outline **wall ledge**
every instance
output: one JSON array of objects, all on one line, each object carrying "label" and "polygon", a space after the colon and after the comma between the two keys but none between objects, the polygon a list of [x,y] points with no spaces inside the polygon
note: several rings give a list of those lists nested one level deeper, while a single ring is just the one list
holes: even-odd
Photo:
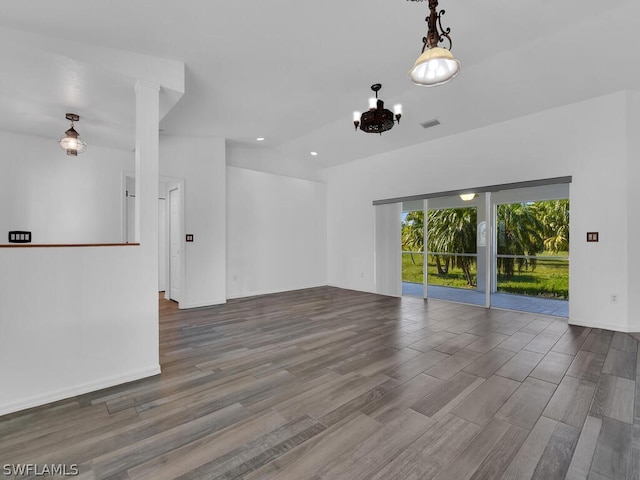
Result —
[{"label": "wall ledge", "polygon": [[48,248],[91,247],[119,247],[140,246],[140,243],[111,243],[89,244],[30,244],[17,244],[0,244],[0,248]]}]

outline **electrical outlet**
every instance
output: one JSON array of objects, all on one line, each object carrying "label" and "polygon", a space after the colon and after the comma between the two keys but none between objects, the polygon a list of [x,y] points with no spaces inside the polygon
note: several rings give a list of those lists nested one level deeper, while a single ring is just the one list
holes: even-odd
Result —
[{"label": "electrical outlet", "polygon": [[611,303],[616,304],[618,302],[618,298],[617,294],[611,294],[610,301],[611,299]]}]

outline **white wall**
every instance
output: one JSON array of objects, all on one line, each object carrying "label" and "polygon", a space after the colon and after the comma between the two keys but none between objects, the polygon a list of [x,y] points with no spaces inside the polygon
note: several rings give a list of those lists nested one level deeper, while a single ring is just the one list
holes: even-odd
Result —
[{"label": "white wall", "polygon": [[[148,266],[149,241],[140,246],[90,247],[17,247],[0,248],[0,393],[0,415],[159,373],[157,295],[148,287],[155,274]],[[53,140],[0,131],[0,143],[5,153],[2,160],[3,174],[0,178],[0,240],[6,241],[6,231],[10,229],[32,230],[34,243],[121,243],[122,170],[133,170],[133,153],[91,145],[83,155],[68,158]]]},{"label": "white wall", "polygon": [[326,285],[326,186],[321,183],[228,166],[227,168],[227,297],[232,298]]},{"label": "white wall", "polygon": [[628,209],[627,213],[628,233],[628,266],[629,272],[628,295],[628,315],[631,331],[640,332],[640,219],[640,213],[637,207],[638,203],[638,193],[640,187],[640,92],[635,91],[628,94],[628,117],[627,132],[628,146],[627,199]]},{"label": "white wall", "polygon": [[323,182],[324,178],[322,162],[316,157],[310,156],[303,160],[297,157],[291,157],[277,149],[271,147],[267,138],[264,143],[262,142],[251,145],[227,142],[227,158],[226,162],[228,166],[260,171],[277,175],[285,176]]},{"label": "white wall", "polygon": [[402,293],[401,283],[402,279],[402,263],[400,253],[402,244],[401,237],[401,219],[402,203],[397,203],[380,205],[374,207],[375,213],[375,273],[376,293],[384,295],[400,297]]},{"label": "white wall", "polygon": [[[627,175],[628,167],[626,135],[627,94],[621,93],[598,98],[394,151],[329,169],[327,173],[328,219],[328,282],[332,286],[375,292],[374,271],[374,249],[373,200],[561,176],[574,176],[571,188],[571,213],[570,322],[621,330],[630,330],[627,305],[628,274],[627,265]],[[600,231],[600,243],[586,245],[586,231]],[[610,303],[611,293],[618,294],[618,303]]]},{"label": "white wall", "polygon": [[133,170],[134,158],[133,153],[92,145],[77,157],[67,156],[54,140],[0,131],[0,144],[3,148],[0,181],[0,243],[7,243],[7,231],[12,230],[31,230],[33,243],[121,243],[122,186],[122,170]]},{"label": "white wall", "polygon": [[[157,289],[157,251],[150,255],[152,238],[138,246],[30,248],[0,248],[0,353],[0,415],[159,373]],[[183,178],[185,183],[185,230],[195,235],[195,241],[183,249],[185,256],[185,292],[181,308],[225,302],[225,145],[223,139],[165,138],[161,142],[162,175]],[[112,215],[115,229],[113,238],[91,237],[100,242],[121,242],[121,170],[132,170],[131,153],[93,147],[93,154],[101,153],[100,157],[79,156],[76,161],[91,160],[91,168],[79,167],[84,175],[73,177],[70,185],[87,180],[90,194],[82,207],[97,206],[90,216],[103,221]],[[16,144],[16,151],[6,158],[18,159],[30,165],[42,161],[49,141],[35,138],[21,138],[0,131],[5,150]],[[45,165],[42,170],[22,171],[19,175],[32,176],[31,184],[50,189],[50,180],[60,178]],[[97,178],[115,187],[113,212],[103,205],[106,194]],[[12,195],[2,213],[20,211],[21,206]],[[57,240],[57,236],[54,243],[91,241],[88,237]],[[143,212],[144,219],[157,214],[157,200],[153,200],[153,212]],[[19,151],[24,144],[37,146],[24,154]],[[74,210],[68,215],[81,217],[82,213]],[[103,178],[114,173],[115,181]],[[27,203],[31,200],[23,195],[19,199]],[[75,195],[72,203],[82,203]],[[99,162],[109,163],[109,167],[101,166]]]},{"label": "white wall", "polygon": [[225,140],[220,138],[162,136],[160,140],[160,175],[184,179],[185,234],[194,234],[194,243],[183,242],[182,252],[184,256],[184,282],[180,304],[180,308],[189,308],[224,303],[226,299],[226,261],[225,257],[226,243],[226,211]]},{"label": "white wall", "polygon": [[140,246],[120,246],[116,247],[0,248],[0,380],[0,415],[159,373],[157,306],[141,300],[148,297]]}]

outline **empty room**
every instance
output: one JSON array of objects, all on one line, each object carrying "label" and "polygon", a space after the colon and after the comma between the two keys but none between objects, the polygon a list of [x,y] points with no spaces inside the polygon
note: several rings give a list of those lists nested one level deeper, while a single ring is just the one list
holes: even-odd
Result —
[{"label": "empty room", "polygon": [[290,2],[222,2],[150,0],[95,2],[33,0],[4,5],[0,19],[1,81],[0,276],[0,478],[389,480],[538,479],[640,479],[640,395],[638,379],[640,324],[640,216],[633,205],[640,174],[640,65],[636,60],[639,2],[623,0],[605,6],[592,0],[524,3],[430,0]]}]

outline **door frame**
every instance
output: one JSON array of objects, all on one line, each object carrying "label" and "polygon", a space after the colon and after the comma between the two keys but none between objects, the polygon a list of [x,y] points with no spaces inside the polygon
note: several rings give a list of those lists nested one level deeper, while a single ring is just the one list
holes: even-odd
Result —
[{"label": "door frame", "polygon": [[[166,234],[167,253],[165,259],[167,276],[166,280],[165,299],[175,301],[179,304],[182,300],[186,291],[185,284],[185,259],[186,255],[185,242],[184,201],[184,180],[167,183]],[[171,298],[172,283],[171,262],[171,235],[172,223],[170,218],[171,214],[171,191],[178,191],[179,206],[178,233],[180,240],[180,249],[179,270],[178,275],[180,287],[179,294],[179,298]]]},{"label": "door frame", "polygon": [[492,192],[489,198],[490,204],[491,221],[490,240],[492,245],[490,266],[491,282],[491,289],[487,289],[487,306],[492,308],[492,302],[491,295],[498,292],[497,288],[498,282],[497,252],[498,242],[497,238],[498,230],[498,223],[497,214],[499,205],[529,202],[561,200],[570,200],[570,195],[571,183],[559,183],[539,186],[528,187]]},{"label": "door frame", "polygon": [[[181,290],[180,297],[184,298],[186,294],[186,283],[185,285],[186,271],[185,238],[185,180],[179,177],[159,176],[158,180],[161,188],[159,192],[161,195],[164,188],[162,184],[166,185],[166,194],[168,199],[168,192],[175,187],[179,189],[180,207],[179,213],[180,217],[179,223],[180,229],[181,246],[180,271],[179,276],[181,284]],[[135,179],[135,172],[122,170],[121,185],[121,233],[122,243],[127,243],[127,178],[131,178]],[[167,274],[167,279],[165,291],[165,298],[169,300],[170,284],[170,268],[169,227],[165,231],[165,243],[167,246],[164,261]],[[169,208],[165,208],[165,220],[167,227],[169,226]]]}]

